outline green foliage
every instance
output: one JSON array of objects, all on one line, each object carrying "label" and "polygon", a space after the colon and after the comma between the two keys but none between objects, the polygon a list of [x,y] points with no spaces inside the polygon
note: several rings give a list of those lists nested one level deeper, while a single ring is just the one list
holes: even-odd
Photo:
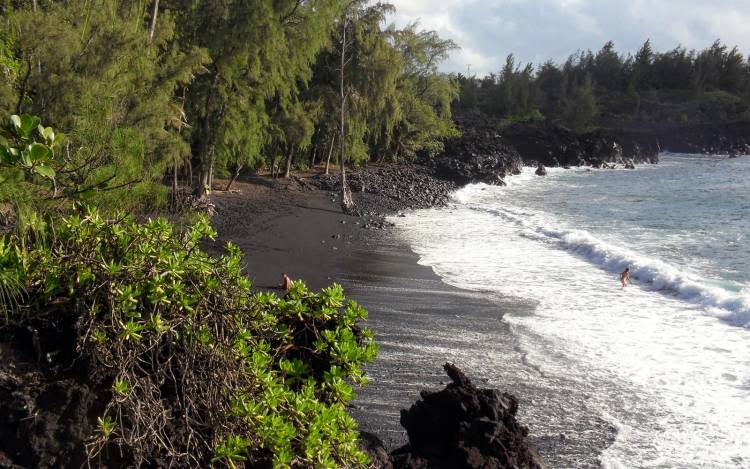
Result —
[{"label": "green foliage", "polygon": [[14,85],[18,79],[18,73],[20,65],[14,52],[14,48],[11,37],[9,39],[7,32],[0,27],[0,75],[5,83],[11,86],[0,87],[0,102],[9,100],[9,96],[5,95],[10,87]]},{"label": "green foliage", "polygon": [[346,96],[346,136],[347,160],[357,165],[372,161],[411,159],[420,154],[430,156],[442,151],[444,139],[458,135],[451,118],[451,102],[457,97],[458,89],[454,80],[438,71],[438,67],[457,46],[451,41],[442,39],[433,31],[420,31],[417,24],[411,24],[400,30],[392,26],[382,28],[387,15],[393,12],[393,5],[353,2],[347,11],[346,21],[342,20],[332,34],[331,47],[319,55],[308,97],[320,100],[325,111],[316,123],[317,135],[323,136],[311,150],[325,153],[331,135],[337,135],[337,120],[340,116],[339,76],[344,27],[346,23],[346,63],[344,73],[344,92]]},{"label": "green foliage", "polygon": [[[436,68],[457,45],[411,24],[401,30],[383,25],[392,5],[338,0],[269,0],[255,1],[162,0],[154,3],[137,0],[73,0],[64,2],[11,2],[2,7],[3,21],[0,25],[0,76],[0,114],[37,115],[67,137],[55,156],[55,181],[93,206],[147,214],[165,202],[164,175],[169,174],[177,190],[180,167],[189,165],[196,196],[203,196],[214,175],[238,175],[242,168],[258,169],[283,159],[300,168],[328,154],[339,135],[339,54],[345,22],[347,34],[345,141],[349,163],[362,164],[372,160],[408,158],[440,152],[444,140],[456,135],[449,109],[458,89],[454,81]],[[0,200],[39,207],[40,193],[12,176],[0,190]],[[52,177],[51,170],[39,165],[37,175]]]},{"label": "green foliage", "polygon": [[451,103],[458,95],[457,84],[448,76],[437,71],[439,64],[448,58],[449,54],[458,47],[453,41],[441,39],[435,31],[419,31],[416,24],[411,24],[402,30],[393,32],[395,39],[395,46],[404,60],[403,68],[397,83],[398,87],[397,96],[393,103],[394,108],[400,108],[400,112],[393,113],[402,117],[394,122],[394,130],[386,133],[390,136],[395,160],[399,155],[408,158],[414,158],[420,152],[432,157],[443,150],[443,141],[458,135],[451,118]]},{"label": "green foliage", "polygon": [[7,238],[0,238],[0,312],[4,313],[6,320],[9,318],[10,311],[16,308],[22,299],[25,292],[24,285],[17,265],[18,253],[18,247]]},{"label": "green foliage", "polygon": [[24,115],[11,115],[9,125],[5,128],[0,128],[0,168],[4,169],[4,173],[20,171],[33,180],[35,175],[52,182],[51,187],[52,195],[56,196],[56,188],[55,181],[56,171],[51,165],[55,164],[54,157],[54,150],[56,146],[56,135],[52,128],[42,126],[39,117]]},{"label": "green foliage", "polygon": [[98,429],[101,434],[102,438],[107,439],[109,438],[117,427],[117,423],[113,420],[111,416],[105,416],[104,418],[100,417],[97,418]]},{"label": "green foliage", "polygon": [[177,131],[183,119],[176,95],[179,89],[190,81],[208,59],[202,50],[177,43],[173,16],[166,12],[161,15],[157,33],[151,41],[146,27],[144,1],[73,0],[64,2],[41,2],[34,12],[29,2],[14,2],[5,8],[0,33],[12,45],[18,68],[16,79],[0,82],[0,109],[17,114],[26,113],[41,116],[45,123],[65,133],[67,142],[56,155],[57,182],[82,196],[92,205],[148,212],[158,198],[154,197],[166,168],[189,153],[189,148]]},{"label": "green foliage", "polygon": [[84,208],[81,214],[37,224],[25,233],[0,237],[0,272],[17,279],[25,294],[1,301],[11,312],[3,322],[12,327],[31,325],[43,331],[63,322],[74,325],[75,337],[61,337],[89,367],[85,374],[112,388],[112,398],[108,401],[87,446],[90,458],[105,456],[104,447],[114,445],[137,466],[157,458],[168,458],[176,463],[207,466],[212,463],[312,467],[366,466],[367,458],[358,450],[356,424],[345,407],[354,396],[352,384],[367,382],[361,367],[377,354],[372,332],[358,325],[368,314],[360,305],[346,299],[338,284],[314,293],[297,281],[285,297],[252,291],[250,281],[242,273],[241,251],[231,243],[222,257],[214,259],[199,249],[202,239],[216,236],[205,218],[183,233],[178,233],[162,218],[140,224],[123,217],[117,222],[105,220],[94,208]]},{"label": "green foliage", "polygon": [[502,119],[498,125],[502,128],[518,123],[524,123],[540,121],[544,120],[543,114],[539,110],[535,109],[525,114],[516,115]]},{"label": "green foliage", "polygon": [[296,0],[246,2],[237,0],[228,2],[172,0],[166,3],[177,12],[178,35],[181,43],[195,46],[207,51],[212,61],[204,73],[197,75],[188,88],[186,108],[192,127],[189,133],[193,155],[198,161],[199,178],[196,189],[200,196],[208,183],[208,175],[214,163],[223,161],[230,165],[253,163],[260,147],[271,139],[274,130],[271,117],[278,111],[286,109],[295,102],[301,88],[311,77],[311,67],[319,50],[325,43],[343,2],[339,0],[320,0],[300,2]]},{"label": "green foliage", "polygon": [[576,129],[582,129],[594,125],[621,126],[671,122],[683,123],[728,122],[747,118],[750,108],[750,64],[737,48],[730,49],[718,41],[703,51],[689,51],[681,47],[665,52],[655,52],[648,39],[634,55],[622,56],[610,40],[595,54],[590,51],[579,51],[561,65],[550,62],[542,64],[535,71],[529,66],[517,68],[511,55],[499,75],[492,74],[482,79],[457,75],[461,95],[453,107],[464,110],[479,110],[502,119],[507,123],[540,117],[536,110],[544,117]]},{"label": "green foliage", "polygon": [[130,391],[130,386],[127,380],[115,379],[112,386],[113,391],[117,394],[121,396],[127,396]]},{"label": "green foliage", "polygon": [[591,80],[587,79],[582,86],[577,87],[574,91],[572,98],[569,102],[566,112],[566,121],[575,129],[581,131],[585,130],[587,126],[591,124],[597,115],[598,109]]}]

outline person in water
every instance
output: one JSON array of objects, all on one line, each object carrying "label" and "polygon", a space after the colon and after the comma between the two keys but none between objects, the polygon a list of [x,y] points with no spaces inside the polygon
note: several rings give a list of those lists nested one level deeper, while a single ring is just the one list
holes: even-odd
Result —
[{"label": "person in water", "polygon": [[292,288],[293,284],[292,280],[286,272],[285,271],[282,275],[282,280],[280,286],[279,284],[279,288],[285,291],[289,291]]},{"label": "person in water", "polygon": [[620,278],[622,285],[623,288],[629,285],[630,283],[630,272],[629,267],[625,267],[627,268],[621,273]]}]

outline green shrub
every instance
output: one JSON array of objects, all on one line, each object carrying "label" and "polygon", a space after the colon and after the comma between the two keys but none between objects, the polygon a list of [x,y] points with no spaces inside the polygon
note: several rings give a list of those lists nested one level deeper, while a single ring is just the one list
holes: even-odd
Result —
[{"label": "green shrub", "polygon": [[356,424],[344,407],[353,397],[352,383],[366,383],[360,366],[376,356],[372,332],[357,325],[368,313],[353,301],[347,301],[338,284],[313,294],[299,281],[285,297],[251,291],[251,282],[243,275],[240,249],[229,244],[223,257],[213,258],[199,249],[201,240],[216,236],[204,217],[183,233],[175,233],[169,223],[159,218],[141,225],[126,218],[116,222],[103,219],[94,209],[84,208],[80,214],[38,225],[23,235],[8,235],[0,239],[0,271],[18,287],[0,297],[10,310],[2,321],[8,328],[31,325],[41,331],[67,323],[75,332],[69,339],[74,363],[109,396],[92,427],[97,429],[87,442],[88,457],[100,464],[113,454],[126,464],[146,464],[161,459],[188,466],[239,465],[286,467],[353,467],[367,465],[367,457],[358,449]]}]

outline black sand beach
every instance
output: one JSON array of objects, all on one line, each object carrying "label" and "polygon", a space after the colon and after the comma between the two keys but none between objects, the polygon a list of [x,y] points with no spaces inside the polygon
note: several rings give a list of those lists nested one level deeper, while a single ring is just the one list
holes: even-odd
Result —
[{"label": "black sand beach", "polygon": [[[559,378],[546,377],[526,364],[507,323],[502,321],[503,314],[532,314],[534,306],[511,298],[489,298],[481,292],[466,291],[447,285],[429,268],[418,264],[418,258],[400,238],[396,228],[363,228],[380,222],[343,215],[331,193],[304,189],[298,182],[258,178],[235,186],[239,192],[213,194],[218,213],[213,222],[219,232],[219,243],[233,241],[245,251],[248,273],[259,288],[276,285],[284,271],[316,289],[337,281],[344,286],[348,297],[359,302],[369,310],[369,325],[375,332],[380,351],[377,359],[367,368],[371,384],[358,391],[359,396],[351,410],[363,430],[377,434],[391,450],[406,443],[406,435],[399,423],[399,411],[416,401],[422,389],[438,389],[448,381],[441,368],[446,361],[457,364],[480,386],[510,391],[520,399],[519,418],[522,424],[530,425],[530,442],[534,444],[551,467],[599,467],[598,456],[613,440],[614,428],[586,410],[586,397]],[[561,408],[563,400],[568,408],[573,401],[578,412],[556,418],[557,424],[533,425],[529,422],[545,422],[545,414]]]}]

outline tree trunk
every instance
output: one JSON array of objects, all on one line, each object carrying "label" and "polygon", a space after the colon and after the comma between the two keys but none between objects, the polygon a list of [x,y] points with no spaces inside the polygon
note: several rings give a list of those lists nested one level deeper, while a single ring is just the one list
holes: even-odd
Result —
[{"label": "tree trunk", "polygon": [[23,106],[24,100],[26,93],[26,89],[32,70],[32,56],[29,56],[27,63],[28,66],[27,71],[22,81],[19,94],[19,98],[16,107],[16,114],[20,116],[23,112]]},{"label": "tree trunk", "polygon": [[197,184],[194,191],[194,195],[200,200],[205,200],[208,198],[209,176],[209,172],[207,168],[200,168],[198,172],[197,180]]},{"label": "tree trunk", "polygon": [[344,213],[351,214],[354,210],[354,203],[352,199],[352,195],[346,179],[345,156],[345,144],[346,140],[345,125],[345,109],[346,97],[344,83],[346,59],[346,32],[348,20],[345,13],[343,25],[340,71],[340,174],[341,196],[341,206]]},{"label": "tree trunk", "polygon": [[173,209],[176,210],[178,201],[178,168],[177,159],[175,159],[175,163],[173,168],[172,189],[172,201]]},{"label": "tree trunk", "polygon": [[272,178],[275,179],[276,177],[276,161],[275,157],[272,161],[271,167],[272,173]]},{"label": "tree trunk", "polygon": [[200,164],[198,168],[197,183],[194,189],[194,196],[201,201],[206,201],[209,199],[210,195],[213,173],[214,153],[215,149],[212,145],[206,153],[205,151],[200,161]]},{"label": "tree trunk", "polygon": [[328,175],[329,173],[329,169],[332,153],[333,153],[336,134],[334,133],[332,137],[331,143],[330,145],[328,154],[325,167],[325,174]]},{"label": "tree trunk", "polygon": [[[177,205],[179,200],[178,189],[179,168],[185,164],[185,159],[189,161],[189,157],[180,159],[176,157],[174,161],[172,190],[172,197],[173,209],[177,211]],[[186,87],[183,87],[180,119],[178,127],[178,135],[181,135],[183,124],[184,106],[186,98]]]},{"label": "tree trunk", "polygon": [[284,178],[289,178],[290,176],[292,163],[294,158],[294,152],[290,150],[286,159]]},{"label": "tree trunk", "polygon": [[213,82],[206,95],[205,104],[205,116],[200,120],[199,149],[199,157],[198,180],[194,190],[194,196],[202,201],[208,199],[208,194],[210,190],[214,152],[215,148],[211,140],[211,124],[213,117],[214,106],[213,99],[214,88],[218,85],[219,77],[218,71],[214,76]]},{"label": "tree trunk", "polygon": [[236,170],[234,174],[227,185],[226,189],[224,189],[228,192],[233,184],[237,179],[238,178],[243,167],[242,163],[238,165]]},{"label": "tree trunk", "polygon": [[159,5],[159,0],[154,0],[153,10],[151,22],[149,38],[149,42],[153,41],[153,39],[157,22],[158,11]]}]

